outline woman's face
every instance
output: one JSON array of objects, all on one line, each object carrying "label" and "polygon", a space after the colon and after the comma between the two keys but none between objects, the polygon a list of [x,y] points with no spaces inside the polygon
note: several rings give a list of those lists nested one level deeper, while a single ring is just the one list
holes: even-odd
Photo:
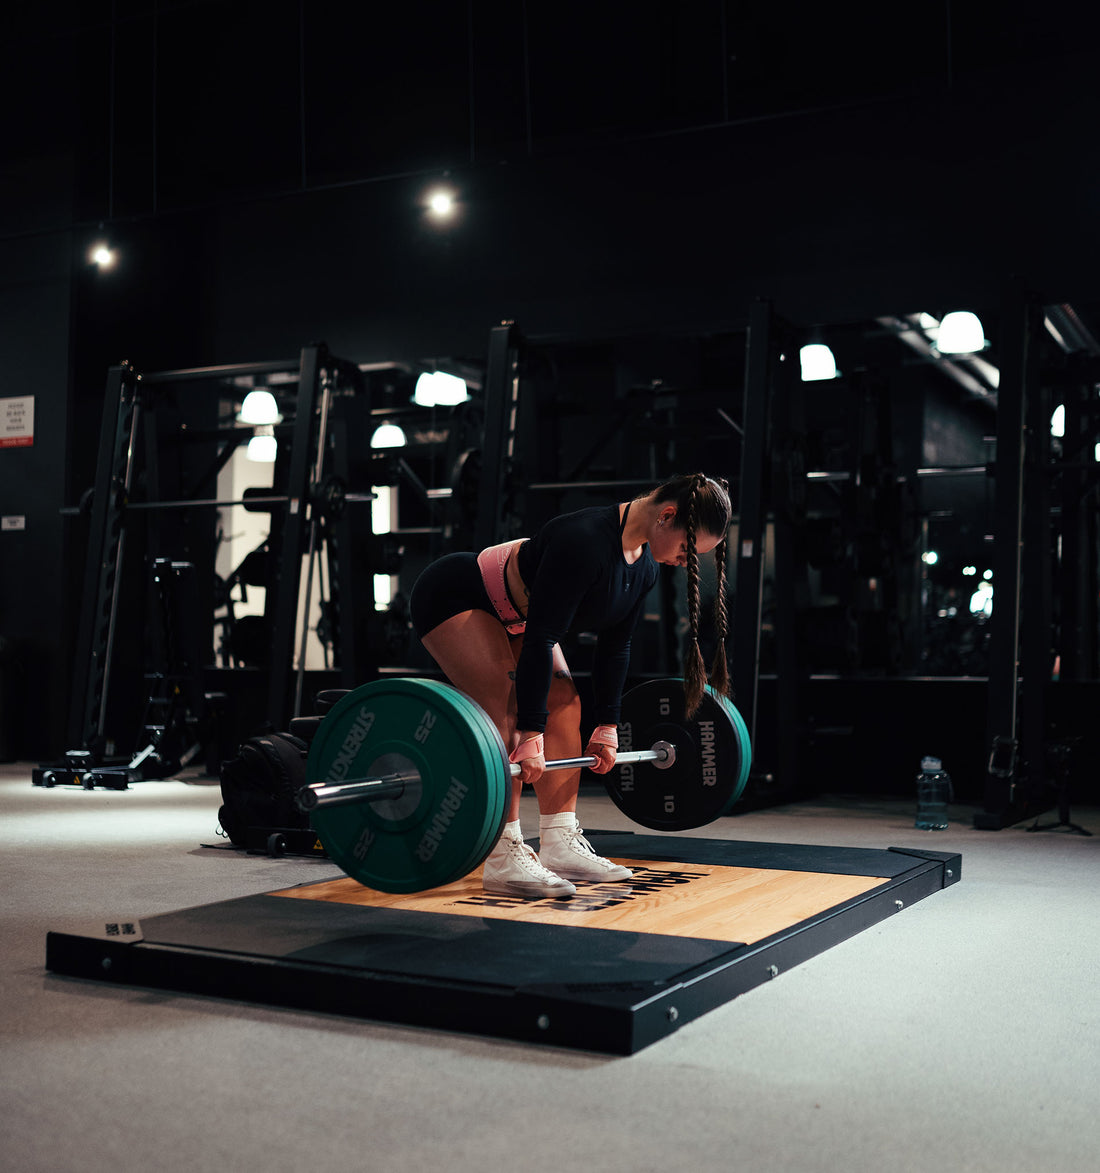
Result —
[{"label": "woman's face", "polygon": [[[650,550],[654,560],[661,564],[683,567],[687,565],[687,531],[676,524],[676,510],[670,506],[663,510],[658,519],[661,523],[656,527],[650,542]],[[698,556],[711,552],[721,542],[721,536],[712,534],[696,534],[696,549]]]}]

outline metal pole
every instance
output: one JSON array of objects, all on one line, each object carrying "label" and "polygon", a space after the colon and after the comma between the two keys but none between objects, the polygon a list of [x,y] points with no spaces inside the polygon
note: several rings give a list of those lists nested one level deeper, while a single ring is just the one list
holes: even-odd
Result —
[{"label": "metal pole", "polygon": [[765,459],[768,450],[769,383],[772,341],[772,314],[770,303],[758,301],[752,305],[748,335],[743,418],[744,434],[738,512],[738,542],[732,632],[733,646],[736,650],[732,674],[735,701],[746,722],[752,744],[756,744],[756,719],[760,645],[767,482]]},{"label": "metal pole", "polygon": [[229,364],[196,368],[187,368],[147,373],[143,373],[142,380],[145,385],[207,379],[227,379],[257,374],[287,373],[299,370],[299,360],[286,360],[239,364]]},{"label": "metal pole", "polygon": [[[315,504],[310,506],[308,557],[303,617],[299,648],[299,658],[293,706],[293,717],[300,716],[309,630],[310,607],[312,598],[313,574],[317,556],[317,535],[319,520]],[[327,371],[322,374],[322,392],[318,435],[313,477],[314,485],[320,483],[326,452],[328,418],[331,400],[332,377]]]},{"label": "metal pole", "polygon": [[[914,471],[919,479],[932,479],[950,477],[988,475],[991,470],[989,466],[984,465],[968,465],[918,468]],[[851,470],[811,470],[806,473],[807,480],[819,483],[843,483],[852,480]],[[906,477],[899,475],[898,482],[903,483]]]},{"label": "metal pole", "polygon": [[[195,507],[219,507],[248,506],[268,504],[285,504],[291,499],[286,495],[259,495],[241,499],[222,500],[218,499],[202,499],[132,502],[126,502],[120,507],[126,510],[143,510],[152,511],[164,509],[181,509]],[[376,495],[369,493],[347,493],[341,498],[345,502],[359,503],[373,501]],[[61,515],[74,516],[80,513],[80,507],[64,507],[58,511]]]},{"label": "metal pole", "polygon": [[973,815],[976,829],[999,829],[1015,821],[1015,792],[1022,552],[1024,507],[1025,439],[1031,342],[1031,302],[1025,290],[1015,285],[1006,294],[1002,316],[1002,367],[997,420],[996,526],[993,564],[995,592],[991,624],[986,740],[991,749],[984,794],[984,810]]},{"label": "metal pole", "polygon": [[70,701],[69,739],[73,747],[91,747],[98,736],[99,695],[103,685],[103,664],[110,651],[107,645],[104,611],[108,604],[108,591],[117,586],[117,541],[122,529],[117,493],[114,487],[124,471],[123,448],[125,435],[129,430],[124,412],[132,405],[129,364],[124,364],[110,369],[105,390],[94,493],[92,503],[78,634],[75,653],[73,686]]},{"label": "metal pole", "polygon": [[[103,679],[96,730],[97,737],[102,737],[105,729],[106,715],[111,669],[111,653],[114,643],[119,595],[122,587],[121,579],[125,542],[125,529],[121,528],[118,536],[115,557],[114,585],[110,593],[110,604],[105,653],[102,667]],[[128,493],[132,482],[134,450],[140,415],[140,397],[135,395],[125,456],[124,492]]]},{"label": "metal pole", "polygon": [[278,728],[287,728],[293,705],[292,673],[296,639],[300,582],[307,508],[313,464],[311,442],[313,438],[314,411],[318,398],[320,374],[327,357],[327,349],[319,344],[303,348],[301,354],[296,413],[287,479],[288,501],[278,536],[279,552],[274,576],[274,600],[270,585],[264,613],[271,617],[272,625],[267,717]]},{"label": "metal pole", "polygon": [[544,482],[533,483],[527,486],[528,491],[566,491],[582,489],[589,490],[606,490],[611,491],[622,488],[627,489],[652,486],[653,478],[644,480],[603,480]]},{"label": "metal pole", "polygon": [[485,420],[482,459],[483,484],[479,495],[477,516],[474,531],[474,549],[483,549],[502,540],[503,502],[512,488],[507,479],[511,471],[518,395],[518,331],[513,322],[509,321],[491,329],[485,383]]},{"label": "metal pole", "polygon": [[[309,811],[322,807],[329,807],[401,797],[407,786],[421,782],[421,775],[414,773],[400,773],[355,779],[329,784],[321,783],[303,788],[295,798],[300,810]],[[670,768],[675,762],[675,746],[668,742],[657,741],[650,750],[628,751],[617,755],[615,764],[629,764],[652,761],[660,769]],[[550,760],[545,763],[545,770],[571,769],[595,765],[598,759],[592,756]],[[510,776],[518,777],[522,771],[519,763],[509,763]]]}]

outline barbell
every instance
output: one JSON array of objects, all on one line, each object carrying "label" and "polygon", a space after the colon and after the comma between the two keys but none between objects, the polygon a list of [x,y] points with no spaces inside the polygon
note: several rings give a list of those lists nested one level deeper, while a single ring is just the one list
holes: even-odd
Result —
[{"label": "barbell", "polygon": [[[358,779],[332,784],[315,783],[301,788],[296,797],[296,805],[305,813],[321,807],[353,804],[364,800],[372,802],[385,798],[400,798],[408,787],[418,784],[421,780],[417,771]],[[658,769],[670,768],[675,763],[675,746],[661,740],[650,749],[617,754],[615,766],[651,760]],[[574,758],[545,760],[544,769],[548,771],[594,766],[598,760],[595,756],[579,756]],[[519,777],[523,770],[519,764],[509,762],[509,770],[512,777]]]},{"label": "barbell", "polygon": [[[345,694],[319,723],[307,758],[305,783],[296,797],[330,858],[359,884],[386,892],[409,893],[442,886],[464,877],[483,862],[502,832],[518,766],[512,763],[495,724],[475,701],[449,684],[420,678],[389,678],[372,682]],[[670,831],[702,826],[729,812],[745,789],[751,758],[747,728],[734,704],[708,687],[695,717],[686,719],[682,680],[648,680],[623,696],[616,769],[602,776],[612,801],[632,820],[652,829]],[[577,768],[595,764],[593,757],[548,760],[547,769]]]}]

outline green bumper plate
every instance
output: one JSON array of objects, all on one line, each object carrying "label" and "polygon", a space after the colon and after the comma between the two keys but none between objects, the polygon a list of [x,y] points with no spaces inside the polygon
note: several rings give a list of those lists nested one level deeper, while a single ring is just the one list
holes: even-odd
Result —
[{"label": "green bumper plate", "polygon": [[323,719],[311,746],[306,773],[307,786],[401,773],[415,778],[398,797],[318,808],[310,819],[330,857],[350,876],[369,888],[396,893],[421,891],[451,883],[472,871],[489,853],[503,825],[511,784],[506,753],[497,731],[480,706],[451,686],[430,680],[400,678],[372,682],[347,694]]}]

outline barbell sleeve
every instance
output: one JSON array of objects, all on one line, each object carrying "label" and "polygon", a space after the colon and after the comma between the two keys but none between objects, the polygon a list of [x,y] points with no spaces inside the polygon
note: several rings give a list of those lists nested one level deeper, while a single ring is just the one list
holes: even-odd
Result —
[{"label": "barbell sleeve", "polygon": [[366,801],[373,801],[401,797],[408,785],[420,781],[418,773],[394,773],[388,775],[313,785],[301,788],[296,795],[296,804],[300,810],[307,812],[322,806],[334,806]]},{"label": "barbell sleeve", "polygon": [[[304,787],[298,791],[295,802],[300,810],[307,812],[323,807],[329,807],[401,797],[408,785],[420,781],[420,775],[414,772],[393,774],[327,783],[319,783]],[[619,753],[616,757],[616,766],[651,761],[662,770],[675,764],[676,747],[667,741],[656,741],[651,749]],[[563,759],[551,759],[545,763],[546,771],[586,767],[596,764],[598,760],[594,755]],[[520,776],[521,770],[519,763],[509,763],[509,772],[512,777]]]}]

